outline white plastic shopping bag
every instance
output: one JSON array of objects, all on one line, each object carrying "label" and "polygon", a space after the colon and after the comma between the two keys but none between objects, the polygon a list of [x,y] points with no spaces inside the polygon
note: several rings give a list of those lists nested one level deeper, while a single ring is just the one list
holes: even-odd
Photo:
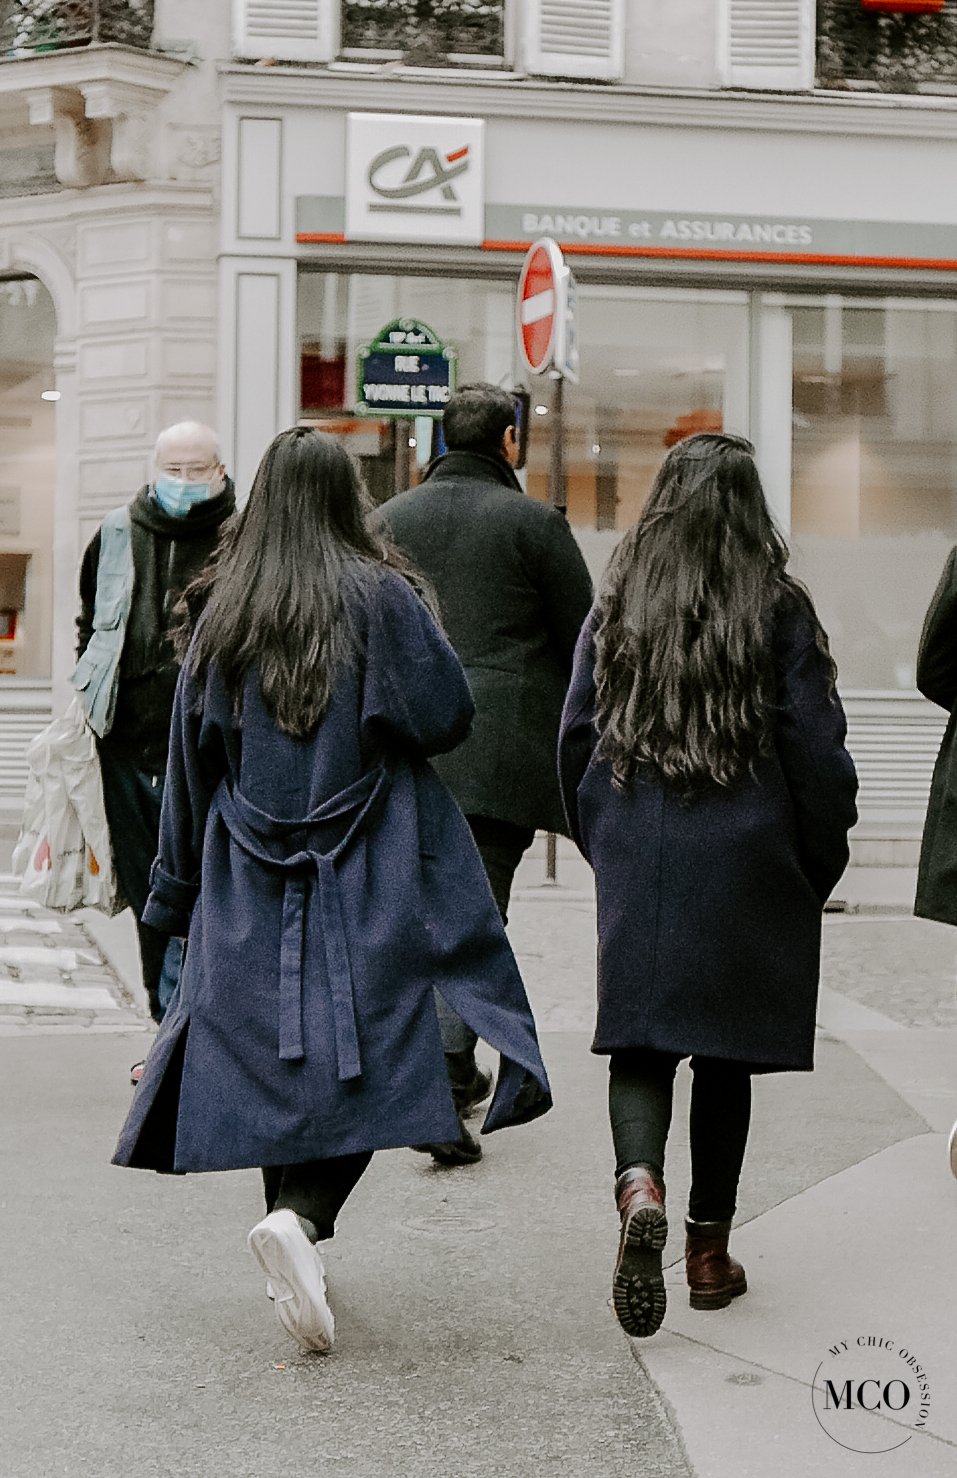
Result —
[{"label": "white plastic shopping bag", "polygon": [[26,756],[29,769],[22,828],[13,856],[13,872],[20,878],[20,892],[50,909],[66,911],[89,906],[112,914],[117,903],[109,835],[104,806],[99,758],[94,737],[78,699],[73,700],[64,715],[54,720],[29,745]]}]

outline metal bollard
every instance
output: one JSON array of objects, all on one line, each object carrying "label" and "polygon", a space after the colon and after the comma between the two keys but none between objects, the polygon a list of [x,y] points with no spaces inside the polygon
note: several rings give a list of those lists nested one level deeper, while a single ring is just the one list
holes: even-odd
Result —
[{"label": "metal bollard", "polygon": [[546,835],[546,883],[557,883],[557,835],[549,831]]}]

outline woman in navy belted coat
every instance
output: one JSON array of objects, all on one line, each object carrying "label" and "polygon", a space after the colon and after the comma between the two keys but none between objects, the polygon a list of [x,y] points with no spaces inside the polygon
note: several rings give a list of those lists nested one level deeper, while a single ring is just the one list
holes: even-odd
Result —
[{"label": "woman in navy belted coat", "polygon": [[332,1235],[337,1213],[376,1149],[454,1141],[460,1132],[442,1050],[434,990],[502,1057],[485,1131],[531,1119],[550,1107],[549,1090],[525,993],[468,826],[426,759],[462,742],[474,710],[462,668],[394,552],[366,530],[364,493],[351,459],[333,439],[300,427],[278,436],[263,457],[250,497],[200,595],[205,604],[177,688],[157,861],[145,917],[156,929],[188,938],[181,987],[152,1047],[116,1152],[115,1163],[171,1173],[263,1166],[268,1214],[249,1235],[282,1322],[305,1348],[329,1349],[333,1328],[316,1241]]},{"label": "woman in navy belted coat", "polygon": [[664,460],[640,520],[622,539],[579,641],[560,734],[560,771],[570,829],[596,873],[598,916],[598,1019],[593,1051],[610,1055],[610,1105],[621,1229],[612,1300],[622,1326],[635,1337],[654,1334],[666,1310],[660,1258],[666,1235],[663,1168],[677,1062],[692,1057],[691,1187],[686,1267],[693,1308],[719,1308],[746,1290],[745,1274],[726,1251],[750,1120],[752,1073],[812,1068],[823,905],[848,861],[847,831],[855,820],[855,771],[844,746],[845,720],[834,686],[835,670],[809,596],[785,573],[787,551],[769,516],[750,446],[743,438],[706,434],[681,441]]}]

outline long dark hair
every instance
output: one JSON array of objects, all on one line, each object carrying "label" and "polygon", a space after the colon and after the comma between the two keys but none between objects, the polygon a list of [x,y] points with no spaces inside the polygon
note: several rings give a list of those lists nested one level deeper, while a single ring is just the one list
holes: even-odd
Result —
[{"label": "long dark hair", "polygon": [[682,440],[669,453],[658,472],[642,515],[618,545],[599,592],[596,675],[599,753],[610,761],[616,784],[627,787],[640,766],[651,766],[687,796],[707,780],[727,785],[770,749],[772,709],[775,697],[771,650],[772,610],[787,590],[810,611],[833,683],[834,669],[808,594],[785,571],[789,550],[769,514],[750,442],[739,436],[705,433]]},{"label": "long dark hair", "polygon": [[371,505],[356,464],[336,439],[306,427],[295,427],[276,435],[260,462],[246,507],[226,527],[214,561],[185,594],[184,613],[177,636],[180,653],[188,642],[187,667],[203,683],[213,662],[238,712],[247,672],[257,668],[264,705],[279,728],[295,738],[306,738],[326,709],[337,672],[354,651],[356,639],[346,597],[378,566],[390,566],[409,578],[430,605],[429,592],[393,547],[367,524]]}]

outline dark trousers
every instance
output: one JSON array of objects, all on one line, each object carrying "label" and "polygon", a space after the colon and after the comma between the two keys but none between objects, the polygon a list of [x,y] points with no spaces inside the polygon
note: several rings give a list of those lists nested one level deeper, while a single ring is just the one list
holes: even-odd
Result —
[{"label": "dark trousers", "polygon": [[263,1167],[262,1172],[267,1213],[281,1209],[290,1209],[313,1224],[320,1241],[334,1236],[336,1219],[342,1207],[372,1159],[372,1151],[287,1166]]},{"label": "dark trousers", "polygon": [[[469,814],[466,818],[480,853],[503,924],[506,922],[513,878],[522,857],[534,838],[534,830],[507,822]],[[478,1036],[451,1009],[437,991],[436,998],[443,1048],[447,1056],[467,1058],[463,1070],[468,1077]]]},{"label": "dark trousers", "polygon": [[[688,1214],[695,1221],[730,1221],[735,1213],[737,1191],[750,1124],[751,1076],[745,1064],[698,1056],[691,1058],[693,1078],[690,1119],[690,1144],[692,1179]],[[646,1165],[663,1180],[665,1147],[671,1121],[674,1079],[679,1056],[648,1050],[624,1050],[610,1054],[609,1105],[617,1174],[634,1165]]]},{"label": "dark trousers", "polygon": [[118,883],[135,917],[144,986],[154,1020],[160,1021],[168,1001],[162,997],[169,992],[161,990],[169,937],[141,922],[149,891],[150,870],[157,854],[164,774],[152,775],[137,768],[131,761],[113,756],[107,749],[100,753],[105,809],[111,840]]}]

